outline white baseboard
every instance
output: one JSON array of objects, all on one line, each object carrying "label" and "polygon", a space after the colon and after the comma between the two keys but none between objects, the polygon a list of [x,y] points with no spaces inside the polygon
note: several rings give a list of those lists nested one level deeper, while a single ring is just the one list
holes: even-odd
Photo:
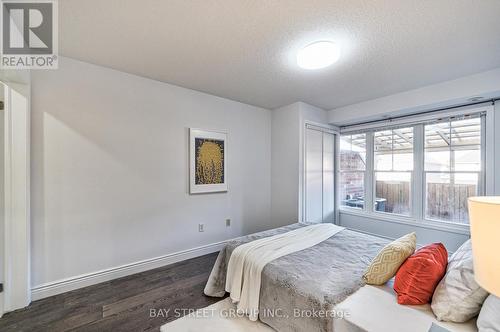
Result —
[{"label": "white baseboard", "polygon": [[158,257],[103,270],[56,281],[36,286],[32,288],[32,301],[38,300],[44,298],[88,286],[133,274],[153,269],[200,256],[221,250],[227,241],[214,243]]}]

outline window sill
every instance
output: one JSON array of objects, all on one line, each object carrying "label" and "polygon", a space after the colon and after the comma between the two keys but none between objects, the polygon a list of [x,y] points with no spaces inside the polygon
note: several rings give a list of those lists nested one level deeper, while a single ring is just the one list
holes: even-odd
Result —
[{"label": "window sill", "polygon": [[420,227],[424,228],[437,230],[470,236],[470,229],[469,225],[454,224],[443,222],[427,220],[418,220],[414,218],[410,217],[400,216],[393,216],[386,213],[369,212],[361,210],[357,210],[348,208],[342,208],[339,210],[340,214],[344,214],[366,218],[381,222],[388,222]]}]

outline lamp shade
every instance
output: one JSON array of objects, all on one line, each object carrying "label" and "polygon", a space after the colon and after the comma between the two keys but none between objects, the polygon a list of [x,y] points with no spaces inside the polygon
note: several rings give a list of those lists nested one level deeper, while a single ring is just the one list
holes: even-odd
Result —
[{"label": "lamp shade", "polygon": [[469,198],[469,210],[474,269],[475,278],[479,285],[489,292],[500,297],[500,196],[491,197],[473,197]]}]

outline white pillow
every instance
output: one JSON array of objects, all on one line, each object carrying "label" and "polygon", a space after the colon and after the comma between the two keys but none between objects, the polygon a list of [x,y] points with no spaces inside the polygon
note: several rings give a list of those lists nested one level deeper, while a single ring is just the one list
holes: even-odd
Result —
[{"label": "white pillow", "polygon": [[478,285],[474,278],[472,251],[471,243],[469,239],[453,254],[449,261],[446,274],[436,288],[432,300],[431,307],[438,320],[443,321],[457,322],[458,323],[465,322],[478,315],[482,305],[488,294],[487,292]]},{"label": "white pillow", "polygon": [[500,332],[500,298],[490,294],[484,303],[479,315],[477,322],[477,326],[480,332]]}]

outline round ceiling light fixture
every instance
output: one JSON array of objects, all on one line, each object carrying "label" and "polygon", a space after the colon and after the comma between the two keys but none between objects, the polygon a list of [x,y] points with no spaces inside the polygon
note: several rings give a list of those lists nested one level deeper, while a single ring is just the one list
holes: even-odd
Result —
[{"label": "round ceiling light fixture", "polygon": [[329,41],[319,41],[310,44],[305,47],[298,52],[297,57],[297,63],[301,68],[311,70],[324,68],[329,66],[338,61],[340,57],[340,49],[339,45],[333,42]]}]

